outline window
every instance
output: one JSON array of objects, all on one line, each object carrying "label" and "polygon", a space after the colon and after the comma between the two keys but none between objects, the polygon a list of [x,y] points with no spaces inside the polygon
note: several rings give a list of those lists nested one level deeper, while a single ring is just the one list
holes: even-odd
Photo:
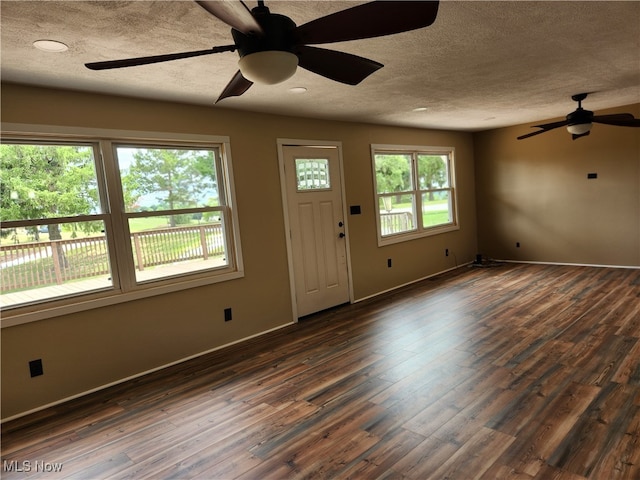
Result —
[{"label": "window", "polygon": [[227,231],[224,224],[229,222],[225,191],[218,188],[222,175],[220,171],[219,148],[200,149],[116,144],[115,151],[118,162],[123,193],[125,216],[130,237],[137,283],[198,270],[229,267]]},{"label": "window", "polygon": [[297,191],[315,190],[326,189],[330,189],[329,159],[324,159],[295,158],[297,181]]},{"label": "window", "polygon": [[372,152],[376,199],[377,217],[379,245],[383,245],[458,229],[455,201],[453,148],[429,147],[404,147],[381,145],[372,145]]},{"label": "window", "polygon": [[0,146],[0,205],[2,222],[0,238],[1,308],[6,309],[52,301],[68,306],[70,297],[90,294],[97,298],[120,296],[119,301],[220,281],[241,276],[241,262],[227,142],[159,142],[115,141],[97,138],[79,142],[62,140],[7,139],[5,135]]},{"label": "window", "polygon": [[9,143],[4,139],[0,149],[0,207],[2,222],[0,233],[0,255],[2,307],[63,295],[67,287],[78,292],[113,287],[109,250],[104,233],[109,223],[103,185],[97,175],[97,145],[89,143]]}]

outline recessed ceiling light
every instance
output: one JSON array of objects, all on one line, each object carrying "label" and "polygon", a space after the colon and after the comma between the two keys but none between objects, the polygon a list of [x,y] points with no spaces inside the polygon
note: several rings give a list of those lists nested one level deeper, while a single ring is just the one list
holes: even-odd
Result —
[{"label": "recessed ceiling light", "polygon": [[414,112],[422,112],[427,110],[427,107],[418,107],[411,110]]},{"label": "recessed ceiling light", "polygon": [[298,94],[306,93],[307,92],[307,88],[303,87],[294,87],[289,89],[290,92]]},{"label": "recessed ceiling light", "polygon": [[33,42],[33,46],[43,51],[50,52],[57,52],[55,53],[63,52],[68,50],[68,46],[61,42],[53,40],[38,40]]}]

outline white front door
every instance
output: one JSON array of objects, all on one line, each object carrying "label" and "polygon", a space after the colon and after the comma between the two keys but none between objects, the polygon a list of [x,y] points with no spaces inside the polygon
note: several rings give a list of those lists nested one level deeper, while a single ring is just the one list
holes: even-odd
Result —
[{"label": "white front door", "polygon": [[337,146],[323,146],[319,147],[282,145],[282,159],[285,176],[285,192],[290,232],[290,251],[297,316],[299,317],[323,310],[349,301],[348,267],[347,262],[344,212],[342,195],[339,152]]}]

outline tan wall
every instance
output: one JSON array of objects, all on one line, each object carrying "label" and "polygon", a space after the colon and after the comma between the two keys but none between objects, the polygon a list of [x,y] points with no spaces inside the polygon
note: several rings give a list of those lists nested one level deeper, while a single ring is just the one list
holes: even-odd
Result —
[{"label": "tan wall", "polygon": [[[347,205],[362,205],[362,215],[347,217],[355,299],[360,299],[401,285],[471,260],[476,252],[476,232],[473,147],[472,134],[310,120],[238,112],[217,108],[146,101],[10,85],[2,85],[2,122],[79,127],[221,135],[230,136],[245,272],[245,278],[2,329],[2,418],[9,417],[291,322],[291,305],[276,143],[277,138],[342,141]],[[456,149],[460,231],[377,248],[370,150],[371,143],[452,146]],[[45,375],[30,379],[28,361],[42,357]],[[223,308],[233,307],[234,321],[223,322]],[[387,268],[387,258],[393,258],[393,268]],[[445,258],[445,247],[453,253]]]},{"label": "tan wall", "polygon": [[[594,124],[590,135],[573,141],[564,127],[520,141],[515,138],[532,130],[526,125],[479,133],[474,136],[475,150],[479,248],[485,255],[500,259],[623,266],[640,266],[640,129]],[[640,104],[595,112],[601,114],[629,112],[640,118]],[[587,173],[597,173],[598,179],[587,179]]]}]

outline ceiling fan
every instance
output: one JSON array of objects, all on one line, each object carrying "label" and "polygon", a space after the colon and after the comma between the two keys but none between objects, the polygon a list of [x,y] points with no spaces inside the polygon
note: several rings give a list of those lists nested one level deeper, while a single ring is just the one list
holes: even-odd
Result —
[{"label": "ceiling fan", "polygon": [[273,84],[283,82],[294,74],[298,66],[335,81],[355,86],[384,65],[375,61],[343,52],[315,47],[309,45],[364,39],[399,33],[429,26],[435,21],[439,5],[439,1],[374,1],[356,6],[328,15],[298,26],[287,16],[271,13],[261,0],[251,11],[242,0],[195,0],[201,7],[230,26],[234,44],[203,50],[89,63],[84,65],[93,71],[142,65],[236,50],[240,56],[239,69],[225,88],[215,103],[227,97],[243,95],[254,83]]},{"label": "ceiling fan", "polygon": [[533,126],[542,129],[537,131],[517,137],[518,140],[537,135],[563,126],[567,126],[567,130],[572,134],[572,140],[589,135],[593,123],[598,123],[616,126],[640,127],[640,119],[636,119],[632,114],[627,113],[604,115],[594,115],[594,112],[582,109],[582,101],[587,97],[588,93],[582,93],[571,96],[572,100],[578,102],[578,108],[573,112],[567,115],[565,120]]}]

